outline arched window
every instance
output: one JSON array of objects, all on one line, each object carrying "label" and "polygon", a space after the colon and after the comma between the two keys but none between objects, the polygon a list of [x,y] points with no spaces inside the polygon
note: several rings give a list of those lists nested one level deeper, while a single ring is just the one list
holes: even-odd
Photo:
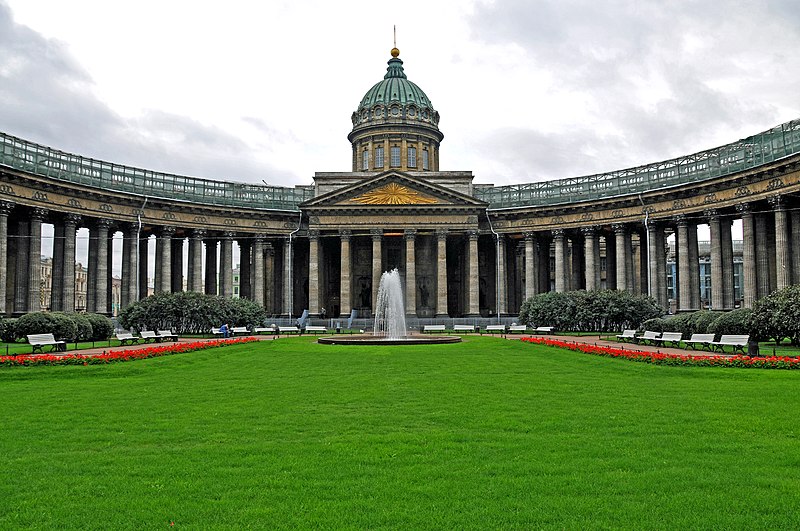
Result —
[{"label": "arched window", "polygon": [[362,170],[367,171],[365,170],[369,170],[369,150],[365,148],[362,153]]},{"label": "arched window", "polygon": [[427,148],[424,148],[422,152],[422,162],[423,170],[429,170],[429,154]]},{"label": "arched window", "polygon": [[417,166],[416,158],[417,152],[416,147],[410,146],[408,148],[408,152],[407,156],[408,160],[408,167],[413,168]]},{"label": "arched window", "polygon": [[390,151],[390,167],[400,167],[401,163],[401,152],[399,146],[391,146]]}]

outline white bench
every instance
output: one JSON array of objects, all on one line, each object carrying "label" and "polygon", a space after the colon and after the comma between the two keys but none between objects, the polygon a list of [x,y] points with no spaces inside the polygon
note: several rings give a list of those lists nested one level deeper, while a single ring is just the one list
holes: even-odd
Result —
[{"label": "white bench", "polygon": [[232,336],[239,335],[251,335],[249,330],[245,327],[241,326],[243,327],[232,327],[230,331]]},{"label": "white bench", "polygon": [[211,328],[210,333],[215,336],[222,335],[223,335],[223,333],[220,328]]},{"label": "white bench", "polygon": [[276,331],[275,327],[256,327],[253,329],[253,333],[256,334],[264,333],[271,334],[276,332]]},{"label": "white bench", "polygon": [[652,340],[660,344],[667,345],[665,344],[670,343],[674,346],[678,346],[679,347],[682,340],[682,332],[663,332],[660,338]]},{"label": "white bench", "polygon": [[300,333],[300,329],[296,326],[279,326],[278,329],[278,334],[282,334],[293,333],[298,334]]},{"label": "white bench", "polygon": [[140,338],[135,336],[129,332],[124,333],[117,333],[116,338],[120,341],[120,345],[131,344],[138,343]]},{"label": "white bench", "polygon": [[470,333],[474,333],[476,329],[474,325],[458,325],[458,324],[453,327],[454,332]]},{"label": "white bench", "polygon": [[143,341],[148,342],[151,340],[155,341],[159,341],[159,337],[157,335],[154,331],[146,331],[146,330],[140,332],[140,336]]},{"label": "white bench", "polygon": [[173,330],[158,330],[157,333],[159,340],[167,340],[177,342],[179,338],[179,336],[171,331]]},{"label": "white bench", "polygon": [[317,326],[307,325],[304,330],[305,333],[318,334],[324,334],[328,331],[326,327],[322,326]]},{"label": "white bench", "polygon": [[656,340],[660,339],[661,333],[659,332],[649,331],[645,331],[643,335],[634,340],[638,343],[642,343],[649,342],[650,344],[654,344]]},{"label": "white bench", "polygon": [[724,353],[724,346],[733,346],[733,352],[740,351],[744,355],[744,348],[748,345],[749,339],[749,335],[722,335],[719,341],[713,341],[709,343],[714,349]]},{"label": "white bench", "polygon": [[533,333],[542,334],[552,334],[554,329],[554,327],[550,326],[540,326],[536,328],[535,328],[533,332]]},{"label": "white bench", "polygon": [[714,340],[715,334],[693,334],[690,339],[684,341],[686,347],[695,350],[699,344],[700,348],[711,350],[711,344]]},{"label": "white bench", "polygon": [[445,332],[445,325],[443,324],[438,324],[434,325],[424,325],[423,328],[423,333],[444,332]]},{"label": "white bench", "polygon": [[51,351],[66,351],[66,341],[59,341],[55,339],[52,333],[48,333],[46,334],[35,334],[27,335],[28,342],[32,347],[32,353],[35,353],[36,351],[43,352],[42,348],[45,346],[51,346]]},{"label": "white bench", "polygon": [[496,333],[505,334],[506,332],[506,326],[504,325],[487,325],[485,329],[486,332],[492,334]]},{"label": "white bench", "polygon": [[622,334],[618,334],[616,337],[618,341],[622,341],[635,340],[636,338],[636,329],[625,329]]},{"label": "white bench", "polygon": [[508,332],[511,333],[526,333],[527,331],[527,326],[525,325],[512,325],[508,327]]}]

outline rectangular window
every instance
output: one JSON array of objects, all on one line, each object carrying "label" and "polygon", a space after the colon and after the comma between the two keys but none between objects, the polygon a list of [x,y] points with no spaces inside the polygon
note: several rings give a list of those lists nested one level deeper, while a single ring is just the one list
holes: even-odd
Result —
[{"label": "rectangular window", "polygon": [[375,168],[382,168],[384,165],[384,148],[381,146],[375,148]]},{"label": "rectangular window", "polygon": [[365,171],[369,169],[369,151],[365,148],[362,153],[362,170],[366,170]]},{"label": "rectangular window", "polygon": [[414,168],[417,166],[416,159],[416,148],[414,147],[408,147],[408,167]]},{"label": "rectangular window", "polygon": [[423,149],[422,154],[422,160],[423,170],[428,170],[429,168],[429,162],[428,151],[427,149]]},{"label": "rectangular window", "polygon": [[390,149],[390,167],[399,167],[401,164],[401,154],[399,146],[392,146]]}]

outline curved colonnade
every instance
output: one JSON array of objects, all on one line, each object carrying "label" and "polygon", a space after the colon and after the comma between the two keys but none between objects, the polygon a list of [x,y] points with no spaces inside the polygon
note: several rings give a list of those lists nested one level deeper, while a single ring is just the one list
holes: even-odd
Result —
[{"label": "curved colonnade", "polygon": [[[403,275],[409,316],[419,318],[515,315],[524,299],[541,291],[606,288],[652,294],[666,310],[673,294],[677,311],[701,308],[697,225],[708,224],[710,232],[711,308],[747,307],[773,290],[800,281],[800,121],[792,121],[750,138],[707,151],[651,165],[582,178],[507,186],[475,185],[469,172],[360,172],[315,175],[315,185],[286,188],[213,181],[166,174],[87,159],[0,133],[0,314],[16,315],[41,309],[66,310],[76,309],[76,230],[86,227],[90,233],[85,293],[87,311],[110,314],[114,233],[122,232],[121,307],[146,296],[150,286],[156,291],[195,291],[233,296],[233,244],[239,247],[239,296],[251,298],[273,315],[294,316],[306,309],[313,315],[328,307],[328,316],[349,315],[353,308],[366,317],[373,306],[380,272],[397,266]],[[53,224],[52,285],[44,301],[41,277],[42,224]],[[739,289],[734,291],[734,252],[730,223],[741,219],[743,235]],[[403,201],[364,198],[389,186],[406,194]],[[675,275],[668,276],[667,237],[674,235]],[[151,258],[155,260],[153,287],[148,279]]]}]

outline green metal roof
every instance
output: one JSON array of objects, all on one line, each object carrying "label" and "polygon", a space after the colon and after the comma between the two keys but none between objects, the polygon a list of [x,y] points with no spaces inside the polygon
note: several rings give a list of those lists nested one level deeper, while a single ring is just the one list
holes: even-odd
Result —
[{"label": "green metal roof", "polygon": [[396,56],[388,61],[388,67],[384,79],[370,88],[362,99],[358,109],[370,108],[378,104],[388,104],[394,102],[404,105],[414,104],[421,108],[428,108],[433,110],[430,100],[421,88],[414,83],[408,80],[403,68],[403,61]]}]

